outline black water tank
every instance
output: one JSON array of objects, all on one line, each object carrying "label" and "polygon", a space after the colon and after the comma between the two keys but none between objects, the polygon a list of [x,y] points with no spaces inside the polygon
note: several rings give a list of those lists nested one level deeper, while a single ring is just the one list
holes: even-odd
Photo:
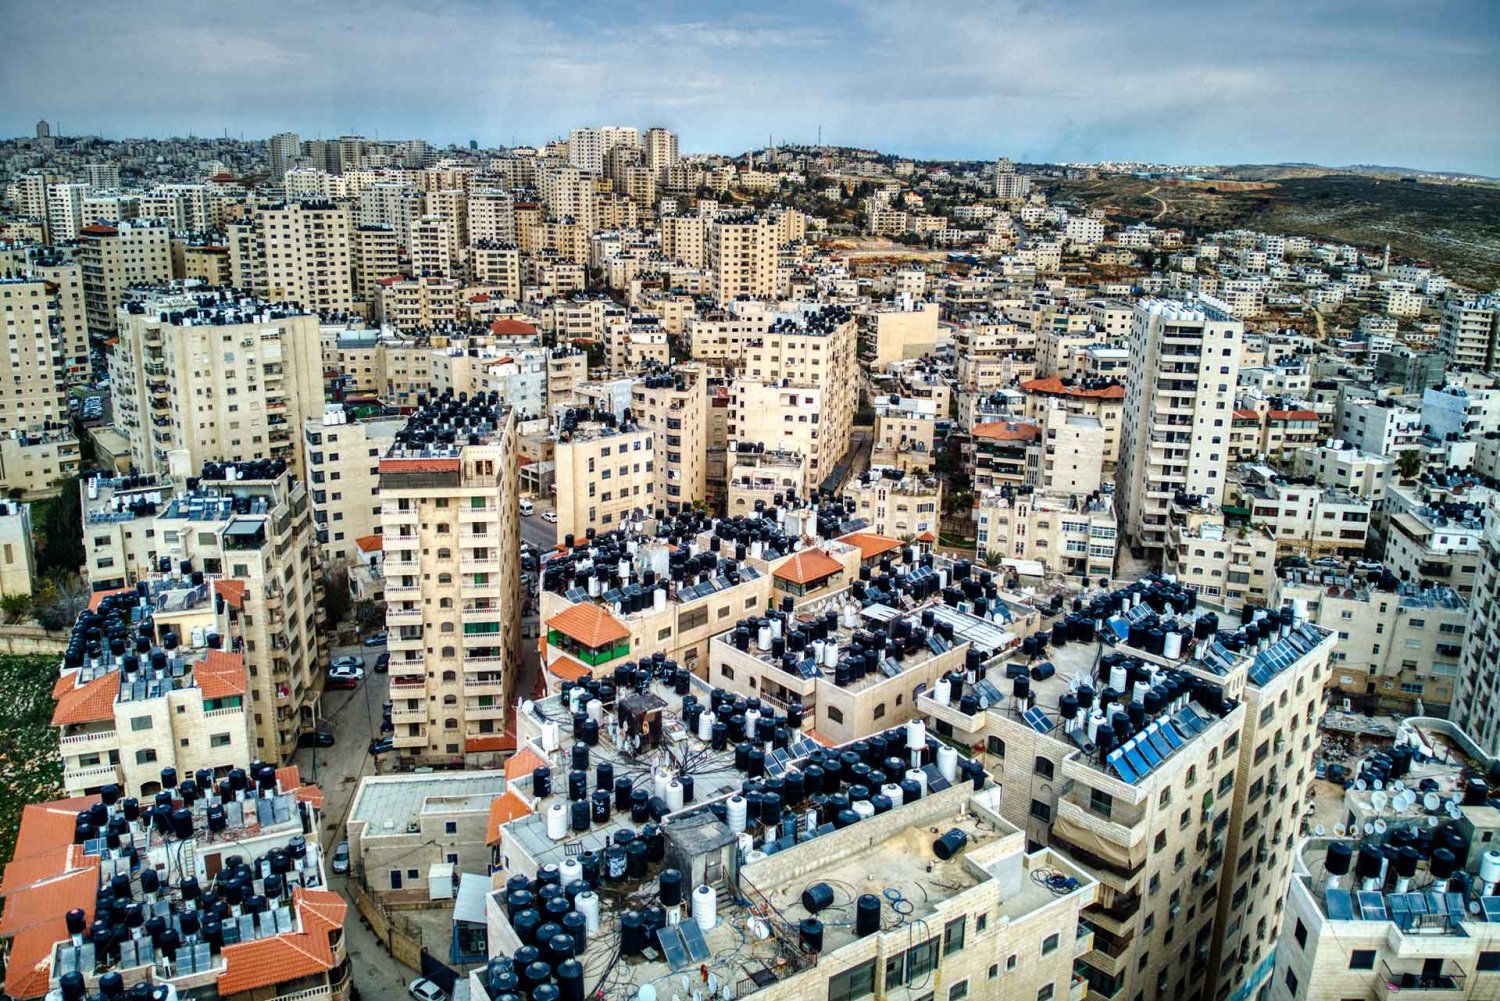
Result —
[{"label": "black water tank", "polygon": [[674,868],[663,869],[658,877],[659,894],[661,905],[670,906],[680,905],[682,901],[682,872]]},{"label": "black water tank", "polygon": [[951,858],[964,848],[968,841],[968,835],[958,828],[952,828],[933,843],[933,849],[937,858],[945,861]]},{"label": "black water tank", "polygon": [[1325,859],[1325,870],[1329,875],[1342,876],[1348,873],[1352,857],[1352,849],[1348,842],[1337,841],[1329,844]]},{"label": "black water tank", "polygon": [[863,894],[858,899],[856,905],[856,933],[858,937],[864,937],[876,933],[880,930],[881,916],[881,902],[879,897],[873,894]]},{"label": "black water tank", "polygon": [[803,952],[818,953],[823,950],[823,923],[816,918],[809,917],[802,920],[799,924],[799,942]]},{"label": "black water tank", "polygon": [[834,901],[834,892],[828,884],[823,882],[819,882],[811,885],[804,890],[801,896],[802,906],[811,914],[815,914],[828,907],[832,906]]}]

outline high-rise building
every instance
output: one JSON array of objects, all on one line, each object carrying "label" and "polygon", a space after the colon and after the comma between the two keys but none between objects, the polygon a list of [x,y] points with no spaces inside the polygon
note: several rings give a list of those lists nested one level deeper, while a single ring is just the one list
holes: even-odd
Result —
[{"label": "high-rise building", "polygon": [[300,477],[305,469],[301,431],[305,418],[322,413],[323,372],[317,316],[253,298],[220,298],[220,293],[176,285],[130,303],[120,311],[119,337],[109,359],[116,425],[130,439],[134,465],[143,473],[167,472],[186,477],[205,462],[244,459],[284,459]]},{"label": "high-rise building", "polygon": [[342,405],[329,404],[321,415],[304,418],[302,430],[308,467],[307,477],[316,535],[323,558],[330,563],[347,562],[359,557],[358,540],[381,532],[380,459],[389,449],[396,434],[407,424],[404,417],[377,417],[358,419]]},{"label": "high-rise building", "polygon": [[606,157],[610,150],[618,146],[640,146],[639,130],[633,127],[606,127],[572,129],[567,143],[569,162],[575,167],[597,174],[603,171]]},{"label": "high-rise building", "polygon": [[1491,371],[1500,359],[1500,302],[1486,296],[1474,300],[1448,303],[1444,306],[1440,321],[1438,347],[1448,366],[1483,372]]},{"label": "high-rise building", "polygon": [[354,228],[351,235],[351,259],[353,274],[353,294],[363,304],[369,304],[375,296],[379,281],[402,273],[399,263],[398,244],[395,231],[388,226],[362,225]]},{"label": "high-rise building", "polygon": [[35,132],[36,138],[49,138],[51,135],[51,125],[45,120],[40,120],[36,123]]},{"label": "high-rise building", "polygon": [[709,224],[706,242],[706,265],[712,276],[714,296],[721,305],[742,296],[759,299],[771,299],[777,294],[778,230],[776,221],[767,216],[756,215],[718,219]]},{"label": "high-rise building", "polygon": [[0,277],[0,322],[9,337],[9,350],[0,354],[0,433],[24,432],[64,421],[67,415],[65,400],[65,343],[59,324],[61,309],[56,289],[40,277]]},{"label": "high-rise building", "polygon": [[651,173],[659,188],[665,185],[668,168],[679,159],[678,138],[676,134],[663,127],[654,127],[647,130],[644,139],[644,165]]},{"label": "high-rise building", "polygon": [[76,257],[82,269],[84,297],[88,327],[92,332],[111,333],[116,329],[117,313],[128,287],[162,284],[172,279],[170,227],[160,220],[135,220],[114,225],[98,224],[84,226],[79,233],[79,244]]},{"label": "high-rise building", "polygon": [[483,397],[463,401],[446,391],[416,411],[379,463],[381,516],[395,751],[401,757],[427,762],[453,761],[500,750],[520,657],[518,462],[515,413]]},{"label": "high-rise building", "polygon": [[1154,299],[1143,300],[1135,308],[1129,343],[1134,362],[1128,373],[1116,476],[1120,523],[1128,540],[1160,555],[1166,544],[1168,507],[1177,493],[1206,498],[1214,504],[1225,500],[1230,427],[1244,326],[1220,301],[1203,296],[1191,302]]},{"label": "high-rise building", "polygon": [[54,244],[76,240],[83,225],[83,199],[91,191],[87,183],[58,183],[50,186],[47,191],[47,213],[48,229]]},{"label": "high-rise building", "polygon": [[671,508],[690,505],[706,495],[706,474],[708,399],[706,367],[693,364],[681,364],[668,371],[651,372],[632,387],[632,410],[643,426],[654,433],[655,500]]},{"label": "high-rise building", "polygon": [[1487,754],[1500,757],[1500,714],[1493,710],[1500,698],[1500,681],[1494,667],[1500,661],[1500,517],[1491,511],[1480,543],[1466,630],[1463,636],[1461,663],[1451,717],[1467,731]]},{"label": "high-rise building", "polygon": [[288,168],[296,161],[301,151],[301,143],[299,134],[286,132],[273,135],[268,141],[268,155],[272,179],[279,180],[284,176]]},{"label": "high-rise building", "polygon": [[[633,420],[621,421],[613,410],[566,410],[557,420],[558,427],[555,454],[557,535],[582,537],[591,529],[597,532],[609,531],[653,509],[659,500],[655,493],[655,463],[654,434]],[[586,393],[592,384],[575,387],[575,393]]]},{"label": "high-rise building", "polygon": [[350,310],[353,304],[349,213],[346,207],[329,203],[289,203],[265,209],[256,216],[256,223],[264,253],[266,287],[263,294],[272,301],[293,303],[310,310]]},{"label": "high-rise building", "polygon": [[[1237,632],[1228,645],[1215,638],[1216,617],[1187,607],[1193,596],[1186,590],[1152,576],[1112,595],[1101,590],[1084,596],[1106,610],[1120,600],[1131,633],[1101,658],[1095,643],[1066,642],[1046,650],[1055,673],[1007,681],[1005,698],[982,710],[966,684],[962,701],[938,687],[917,699],[942,737],[984,750],[984,763],[1006,791],[1001,814],[1027,833],[1027,838],[1079,863],[1101,882],[1100,900],[1083,915],[1094,929],[1092,947],[1078,957],[1093,994],[1110,998],[1228,998],[1231,990],[1263,973],[1281,923],[1282,898],[1290,876],[1294,842],[1313,777],[1327,679],[1337,636],[1280,609]],[[1176,624],[1163,644],[1145,623],[1158,623],[1155,607],[1176,609]]]}]

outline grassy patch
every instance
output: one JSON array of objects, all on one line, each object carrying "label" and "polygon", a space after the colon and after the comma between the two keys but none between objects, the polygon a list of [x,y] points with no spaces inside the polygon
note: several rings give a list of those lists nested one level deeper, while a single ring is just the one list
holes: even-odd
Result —
[{"label": "grassy patch", "polygon": [[0,863],[9,862],[13,852],[23,807],[29,803],[62,797],[61,769],[56,732],[50,724],[54,704],[50,691],[58,675],[59,657],[48,655],[0,655],[0,732],[5,738],[0,744]]}]

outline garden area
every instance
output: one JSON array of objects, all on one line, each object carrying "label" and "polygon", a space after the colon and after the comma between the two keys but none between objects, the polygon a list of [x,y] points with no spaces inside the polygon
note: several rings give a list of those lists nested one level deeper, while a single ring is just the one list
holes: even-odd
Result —
[{"label": "garden area", "polygon": [[9,863],[14,849],[23,808],[30,803],[62,797],[61,770],[56,731],[50,726],[54,703],[50,693],[58,674],[59,658],[54,655],[0,655],[0,733],[5,737],[0,743],[0,864]]}]

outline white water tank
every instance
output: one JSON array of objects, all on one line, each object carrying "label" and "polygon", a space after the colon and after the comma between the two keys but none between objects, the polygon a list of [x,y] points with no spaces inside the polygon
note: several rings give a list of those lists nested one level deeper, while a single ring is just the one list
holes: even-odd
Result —
[{"label": "white water tank", "polygon": [[661,768],[653,769],[652,778],[652,793],[654,797],[665,799],[670,773]]},{"label": "white water tank", "polygon": [[938,748],[937,757],[937,764],[940,772],[944,779],[951,783],[956,781],[957,775],[958,752],[949,745],[943,745]]},{"label": "white water tank", "polygon": [[598,933],[600,922],[600,904],[598,896],[591,889],[578,894],[574,903],[575,909],[584,916],[586,923],[586,931],[591,935]]},{"label": "white water tank", "polygon": [[654,611],[658,613],[664,612],[667,607],[667,591],[665,587],[656,587],[653,592],[653,603]]},{"label": "white water tank", "polygon": [[577,858],[570,857],[563,860],[560,864],[560,885],[566,887],[583,878],[581,864]]},{"label": "white water tank", "polygon": [[844,628],[849,629],[854,629],[858,627],[859,623],[860,614],[858,606],[851,602],[843,606],[841,621]]},{"label": "white water tank", "polygon": [[597,723],[603,724],[603,705],[601,700],[595,698],[589,700],[586,706],[586,711],[589,718]]},{"label": "white water tank", "polygon": [[919,768],[912,768],[907,770],[904,777],[906,779],[917,783],[924,798],[928,793],[927,776],[924,770]]},{"label": "white water tank", "polygon": [[712,728],[715,718],[711,713],[704,711],[699,715],[697,734],[699,740],[703,742],[707,742],[711,740],[712,734]]},{"label": "white water tank", "polygon": [[920,719],[910,720],[906,725],[906,731],[907,749],[912,750],[920,750],[926,747],[926,731],[925,722]]},{"label": "white water tank", "polygon": [[771,648],[772,632],[768,623],[759,628],[757,640],[757,646],[760,651],[769,651]]},{"label": "white water tank", "polygon": [[717,902],[715,892],[709,885],[701,884],[693,891],[691,909],[694,920],[703,931],[710,931],[716,924],[716,906]]},{"label": "white water tank", "polygon": [[1125,690],[1127,675],[1125,666],[1117,664],[1110,668],[1109,687],[1114,689],[1118,692],[1125,694]]},{"label": "white water tank", "polygon": [[1494,850],[1486,850],[1481,857],[1479,868],[1479,878],[1484,885],[1483,896],[1493,895],[1496,884],[1500,882],[1500,851]]},{"label": "white water tank", "polygon": [[899,784],[892,782],[887,782],[881,788],[881,794],[886,796],[891,802],[893,807],[903,805],[904,801],[904,796]]},{"label": "white water tank", "polygon": [[549,838],[558,841],[566,839],[569,827],[568,809],[562,802],[555,802],[549,808],[546,815],[546,831]]},{"label": "white water tank", "polygon": [[746,830],[747,812],[747,802],[743,796],[737,794],[729,798],[726,806],[728,823],[732,832],[736,834],[742,833]]},{"label": "white water tank", "polygon": [[1164,634],[1164,655],[1166,659],[1173,660],[1180,659],[1182,648],[1182,636],[1180,632],[1172,631]]},{"label": "white water tank", "polygon": [[851,810],[858,815],[861,820],[872,818],[875,814],[875,807],[867,800],[856,800],[851,805]]},{"label": "white water tank", "polygon": [[824,652],[823,665],[831,668],[837,665],[839,654],[838,647],[836,641],[827,641],[824,646]]},{"label": "white water tank", "polygon": [[951,700],[951,683],[945,678],[936,682],[933,692],[933,698],[936,703],[943,706],[949,705]]},{"label": "white water tank", "polygon": [[679,812],[684,806],[684,791],[679,779],[673,778],[667,782],[665,798],[669,812]]}]

